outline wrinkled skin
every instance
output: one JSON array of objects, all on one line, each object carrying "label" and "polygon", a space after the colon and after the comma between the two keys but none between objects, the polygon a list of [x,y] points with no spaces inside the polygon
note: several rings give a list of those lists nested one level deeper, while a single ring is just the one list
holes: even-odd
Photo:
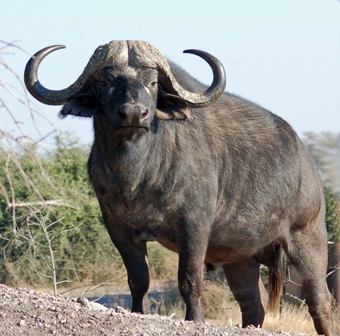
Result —
[{"label": "wrinkled skin", "polygon": [[[331,318],[331,298],[326,285],[327,247],[324,200],[319,178],[315,168],[297,136],[288,124],[277,116],[254,104],[233,95],[225,94],[205,108],[189,108],[182,99],[166,96],[166,90],[158,80],[155,69],[128,69],[117,71],[113,68],[104,68],[93,81],[65,103],[60,115],[72,114],[93,117],[94,141],[88,163],[89,176],[97,195],[107,229],[114,244],[120,252],[128,273],[128,281],[133,299],[132,312],[143,312],[143,299],[149,287],[146,241],[155,240],[179,254],[178,280],[180,292],[186,304],[186,320],[202,321],[200,303],[204,264],[223,268],[230,287],[241,308],[243,325],[263,325],[264,313],[258,287],[260,262],[275,270],[278,251],[283,250],[302,275],[307,303],[318,334],[332,335]],[[183,87],[193,92],[201,92],[204,87],[176,65],[171,64],[173,74]],[[192,114],[193,120],[160,121],[155,115],[157,109],[167,113]]]}]

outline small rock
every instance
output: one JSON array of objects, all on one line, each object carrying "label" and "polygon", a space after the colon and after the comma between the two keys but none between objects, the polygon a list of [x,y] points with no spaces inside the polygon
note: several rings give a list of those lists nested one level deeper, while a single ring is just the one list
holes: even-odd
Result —
[{"label": "small rock", "polygon": [[19,327],[24,327],[26,324],[25,320],[20,320],[20,322],[18,324]]}]

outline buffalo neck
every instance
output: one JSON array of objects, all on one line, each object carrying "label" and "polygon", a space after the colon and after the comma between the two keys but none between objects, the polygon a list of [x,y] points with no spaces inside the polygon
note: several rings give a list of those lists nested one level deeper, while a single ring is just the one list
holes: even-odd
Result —
[{"label": "buffalo neck", "polygon": [[93,149],[97,158],[100,158],[101,168],[104,174],[120,192],[124,194],[126,198],[135,198],[137,194],[151,188],[162,163],[162,140],[163,126],[157,126],[157,131],[150,130],[132,140],[123,139],[118,132],[114,131],[110,132],[106,130],[104,131],[94,128],[95,134]]}]

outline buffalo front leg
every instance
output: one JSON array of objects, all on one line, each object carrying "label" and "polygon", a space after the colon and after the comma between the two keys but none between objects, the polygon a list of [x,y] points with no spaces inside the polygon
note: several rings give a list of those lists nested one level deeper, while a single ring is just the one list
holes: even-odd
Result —
[{"label": "buffalo front leg", "polygon": [[128,278],[128,284],[131,292],[132,300],[132,305],[131,312],[144,313],[143,308],[143,300],[148,290],[150,278],[149,277],[149,270],[147,260],[147,256],[146,243],[142,243],[143,246],[129,246],[129,249],[123,248],[118,248],[119,251],[123,259],[123,261],[127,270]]},{"label": "buffalo front leg", "polygon": [[148,264],[147,261],[147,253],[146,242],[133,240],[129,234],[123,231],[116,231],[109,227],[108,230],[112,241],[118,250],[122,258],[127,271],[128,279],[128,284],[131,292],[132,300],[132,305],[131,312],[143,313],[143,300],[148,290],[150,281]]},{"label": "buffalo front leg", "polygon": [[186,223],[181,227],[181,231],[179,239],[179,258],[178,281],[180,293],[186,305],[186,310],[185,319],[195,321],[203,321],[203,316],[200,304],[200,298],[202,293],[204,264],[208,240],[208,236],[207,232],[196,230],[192,227],[188,227],[188,223]]},{"label": "buffalo front leg", "polygon": [[234,264],[228,264],[223,267],[227,281],[236,301],[239,303],[242,315],[242,326],[245,327],[252,324],[254,327],[262,326],[264,318],[264,309],[261,302],[259,287],[259,272],[260,264],[252,259],[248,259]]}]

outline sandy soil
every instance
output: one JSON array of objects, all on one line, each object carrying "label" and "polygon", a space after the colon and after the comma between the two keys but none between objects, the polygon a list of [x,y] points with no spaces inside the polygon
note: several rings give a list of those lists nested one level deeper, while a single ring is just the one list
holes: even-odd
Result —
[{"label": "sandy soil", "polygon": [[295,335],[304,335],[284,332],[276,333],[254,328],[243,329],[236,327],[222,327],[201,323],[195,323],[154,315],[145,315],[133,314],[121,308],[109,309],[100,305],[90,303],[85,299],[72,299],[60,296],[53,296],[48,294],[26,289],[18,289],[0,285],[0,336],[29,335],[84,335],[88,336],[109,335],[143,336],[179,335],[217,335],[221,336],[242,335]]}]

